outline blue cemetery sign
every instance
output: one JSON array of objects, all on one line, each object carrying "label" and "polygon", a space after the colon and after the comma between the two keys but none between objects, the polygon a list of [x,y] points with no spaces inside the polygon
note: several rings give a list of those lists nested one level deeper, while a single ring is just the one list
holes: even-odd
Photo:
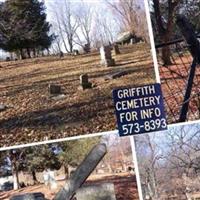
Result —
[{"label": "blue cemetery sign", "polygon": [[165,114],[161,88],[160,84],[156,83],[156,84],[147,85],[133,88],[121,88],[113,90],[113,97],[115,108],[119,133],[120,136],[125,136],[138,134],[159,131],[167,129],[167,124]]}]

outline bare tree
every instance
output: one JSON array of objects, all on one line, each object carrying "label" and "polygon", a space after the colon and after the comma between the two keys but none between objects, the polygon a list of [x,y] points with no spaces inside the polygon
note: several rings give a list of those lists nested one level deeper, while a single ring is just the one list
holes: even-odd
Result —
[{"label": "bare tree", "polygon": [[[167,7],[165,11],[166,14],[167,12],[167,16],[165,17],[164,18],[164,14],[162,11],[162,7],[163,1],[161,0],[153,0],[153,7],[154,11],[155,19],[161,42],[166,43],[170,41],[173,32],[174,16],[174,15],[178,6],[181,1],[182,0],[168,0],[167,3]],[[164,65],[171,65],[170,52],[169,46],[167,46],[162,48],[162,59],[164,63]]]},{"label": "bare tree", "polygon": [[109,6],[112,10],[115,15],[117,16],[121,26],[121,28],[123,31],[127,31],[128,30],[134,33],[135,33],[135,30],[138,25],[138,20],[136,12],[137,10],[137,6],[135,2],[135,0],[125,0],[127,1],[120,0],[116,2],[116,1],[113,2],[108,0],[106,1]]},{"label": "bare tree", "polygon": [[56,4],[55,6],[55,2],[51,5],[52,9],[52,11],[54,14],[54,28],[55,26],[59,33],[58,35],[61,39],[65,49],[67,53],[72,53],[75,44],[74,42],[77,30],[79,26],[78,20],[74,16],[74,8],[71,1],[69,0],[64,0],[58,5]]},{"label": "bare tree", "polygon": [[123,1],[125,0],[114,1],[106,0],[106,2],[108,6],[108,8],[110,8],[116,18],[116,22],[117,22],[120,28],[120,31],[123,32],[129,31],[130,32],[135,36],[143,38],[144,41],[149,42],[148,25],[147,27],[146,13],[144,7],[144,3],[141,1],[140,3],[134,0],[129,0]]},{"label": "bare tree", "polygon": [[85,2],[82,1],[76,10],[75,17],[79,25],[79,26],[76,32],[75,33],[74,43],[84,48],[86,43],[88,46],[89,49],[91,45],[91,36],[93,20],[94,13],[93,9],[90,5]]},{"label": "bare tree", "polygon": [[160,146],[155,142],[156,138],[154,136],[150,137],[148,134],[142,137],[141,136],[136,138],[136,144],[137,154],[141,156],[139,158],[140,172],[141,178],[144,185],[144,186],[146,193],[145,195],[150,196],[152,200],[153,199],[157,200],[159,197],[158,188],[160,187],[158,184],[158,178],[159,170],[158,172],[159,166],[159,161],[163,159],[163,155],[161,151],[160,150]]},{"label": "bare tree", "polygon": [[119,32],[119,30],[114,22],[114,19],[110,18],[112,17],[105,14],[103,15],[101,14],[105,12],[102,9],[100,13],[100,11],[95,13],[95,26],[93,30],[93,45],[98,48],[99,47],[104,44],[107,44],[112,43],[115,41],[117,33]]},{"label": "bare tree", "polygon": [[200,158],[200,147],[199,143],[200,135],[200,125],[187,125],[189,126],[176,127],[172,128],[164,133],[152,133],[148,135],[138,137],[136,141],[136,148],[140,170],[140,175],[146,189],[153,199],[157,199],[174,198],[180,199],[185,198],[185,199],[193,193],[199,191],[200,187],[200,166],[199,162]]}]

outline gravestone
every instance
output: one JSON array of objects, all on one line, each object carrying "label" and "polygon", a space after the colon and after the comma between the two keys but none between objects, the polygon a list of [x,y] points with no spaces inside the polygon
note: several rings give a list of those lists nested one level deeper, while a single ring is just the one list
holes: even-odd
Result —
[{"label": "gravestone", "polygon": [[120,54],[119,46],[116,44],[115,45],[114,43],[113,48],[114,55],[116,55]]},{"label": "gravestone", "polygon": [[57,180],[56,182],[54,171],[51,171],[50,169],[49,174],[49,181],[50,189],[53,190],[57,189]]},{"label": "gravestone", "polygon": [[0,104],[0,112],[3,111],[5,111],[7,108],[7,106],[3,104]]},{"label": "gravestone", "polygon": [[83,88],[83,90],[92,88],[92,83],[90,82],[89,81],[88,75],[87,74],[84,74],[80,75],[80,86],[82,90]]},{"label": "gravestone", "polygon": [[130,44],[132,44],[132,45],[136,43],[136,42],[135,38],[131,38],[130,40]]},{"label": "gravestone", "polygon": [[115,61],[112,57],[111,50],[110,46],[104,46],[100,48],[101,61],[101,65],[106,66],[106,67],[113,66],[115,65]]},{"label": "gravestone", "polygon": [[65,184],[63,188],[59,191],[54,199],[54,200],[58,200],[65,199],[67,200],[72,198],[77,191],[82,185],[93,171],[99,163],[103,158],[107,152],[107,147],[105,143],[102,143],[95,145],[93,148],[85,158],[82,162],[77,168],[73,174],[70,178]]},{"label": "gravestone", "polygon": [[74,56],[79,55],[79,51],[76,49],[77,50],[73,50],[73,55],[76,55]]},{"label": "gravestone", "polygon": [[61,94],[61,86],[59,85],[53,84],[49,84],[49,93],[52,95],[57,95]]},{"label": "gravestone", "polygon": [[26,194],[16,195],[10,198],[10,200],[45,200],[45,197],[43,193],[28,193]]},{"label": "gravestone", "polygon": [[85,186],[78,189],[75,196],[77,200],[116,200],[115,192],[114,188],[114,184],[112,183],[104,183],[100,184],[91,186]]},{"label": "gravestone", "polygon": [[90,44],[85,44],[83,48],[85,54],[86,53],[90,53]]}]

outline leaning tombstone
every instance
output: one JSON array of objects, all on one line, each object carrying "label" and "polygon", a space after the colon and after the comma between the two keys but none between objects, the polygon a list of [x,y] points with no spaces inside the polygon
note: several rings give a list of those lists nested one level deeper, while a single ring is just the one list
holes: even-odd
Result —
[{"label": "leaning tombstone", "polygon": [[106,154],[107,152],[107,146],[105,143],[102,143],[95,145],[93,148],[85,158],[82,162],[77,168],[73,174],[70,178],[65,184],[63,188],[59,191],[54,199],[55,200],[68,199],[72,199],[75,194],[77,191],[83,184],[96,167]]},{"label": "leaning tombstone", "polygon": [[49,84],[49,91],[50,95],[57,95],[61,94],[61,86],[59,85],[53,84]]},{"label": "leaning tombstone", "polygon": [[119,46],[116,44],[114,44],[113,47],[113,51],[115,55],[121,54],[120,53]]},{"label": "leaning tombstone", "polygon": [[83,90],[92,88],[92,83],[90,82],[89,81],[88,75],[87,74],[84,74],[80,75],[80,86],[82,90],[83,88]]},{"label": "leaning tombstone", "polygon": [[107,67],[109,66],[113,66],[115,65],[115,61],[112,57],[111,50],[110,46],[103,46],[100,48],[101,64],[102,65]]}]

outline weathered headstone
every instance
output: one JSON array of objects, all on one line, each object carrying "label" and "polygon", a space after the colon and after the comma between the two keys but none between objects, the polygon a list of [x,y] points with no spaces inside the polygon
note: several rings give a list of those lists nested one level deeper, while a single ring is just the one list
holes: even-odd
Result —
[{"label": "weathered headstone", "polygon": [[26,193],[28,194],[16,195],[10,198],[10,200],[45,200],[45,197],[43,193]]},{"label": "weathered headstone", "polygon": [[85,53],[89,53],[91,49],[90,48],[90,44],[85,44],[83,48],[84,52]]},{"label": "weathered headstone", "polygon": [[113,51],[115,55],[121,54],[120,53],[119,46],[116,44],[114,44],[113,47]]},{"label": "weathered headstone", "polygon": [[75,196],[77,200],[116,200],[115,192],[114,188],[114,184],[112,183],[104,183],[100,184],[92,186],[85,186],[78,189]]},{"label": "weathered headstone", "polygon": [[72,198],[77,191],[86,180],[99,163],[103,158],[107,152],[107,148],[106,144],[102,143],[99,144],[94,146],[94,147],[85,158],[82,162],[77,168],[71,177],[66,183],[64,186],[58,193],[54,199],[55,200],[68,200]]},{"label": "weathered headstone", "polygon": [[130,44],[132,44],[132,45],[136,43],[135,38],[131,38],[130,40]]},{"label": "weathered headstone", "polygon": [[3,104],[0,104],[0,112],[3,111],[5,111],[7,108],[7,106]]},{"label": "weathered headstone", "polygon": [[84,74],[80,75],[80,85],[81,89],[84,89],[82,90],[87,89],[93,88],[92,87],[92,83],[90,82],[89,81],[88,75],[87,74]]},{"label": "weathered headstone", "polygon": [[61,86],[59,85],[53,84],[49,84],[49,93],[52,95],[57,95],[61,94]]},{"label": "weathered headstone", "polygon": [[74,56],[79,55],[79,51],[76,49],[74,50],[73,51],[73,55],[76,55]]},{"label": "weathered headstone", "polygon": [[109,66],[113,66],[115,65],[115,61],[112,57],[111,50],[110,46],[104,46],[100,48],[101,61],[101,65],[103,65],[107,67]]}]

